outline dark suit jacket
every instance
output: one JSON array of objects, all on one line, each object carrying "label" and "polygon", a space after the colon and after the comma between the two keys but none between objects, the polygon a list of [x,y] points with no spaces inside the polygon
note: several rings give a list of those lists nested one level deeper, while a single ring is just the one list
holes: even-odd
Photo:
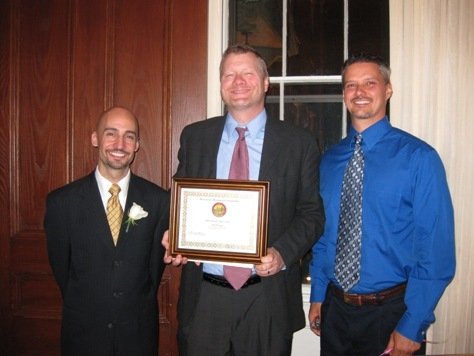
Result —
[{"label": "dark suit jacket", "polygon": [[[308,132],[283,122],[268,118],[266,125],[259,179],[270,181],[270,193],[268,246],[278,249],[286,264],[286,269],[274,276],[262,278],[266,297],[276,322],[276,327],[281,327],[290,337],[292,333],[305,326],[305,317],[302,304],[300,259],[317,240],[323,231],[324,221],[323,207],[319,194],[319,175],[318,171],[319,153],[315,140]],[[189,125],[182,132],[178,156],[179,164],[176,177],[215,178],[217,155],[226,117],[217,117]],[[180,336],[184,335],[193,317],[195,306],[199,296],[202,277],[202,267],[198,267],[193,263],[188,263],[183,267],[178,312],[180,327]]]},{"label": "dark suit jacket", "polygon": [[163,233],[168,228],[169,214],[169,194],[158,186],[132,173],[124,213],[124,223],[133,201],[141,206],[150,215],[139,220],[126,231],[126,224],[122,225],[117,245],[114,245],[96,180],[93,173],[48,194],[45,220],[45,226],[50,264],[63,297],[63,315],[61,339],[63,355],[156,355],[158,339],[158,316],[156,295],[164,267],[161,240]]}]

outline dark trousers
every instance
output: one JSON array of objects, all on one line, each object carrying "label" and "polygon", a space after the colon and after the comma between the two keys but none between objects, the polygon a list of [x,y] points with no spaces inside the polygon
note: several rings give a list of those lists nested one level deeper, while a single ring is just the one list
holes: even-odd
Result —
[{"label": "dark trousers", "polygon": [[181,327],[179,340],[180,356],[291,356],[292,337],[283,332],[284,328],[274,323],[268,309],[268,304],[264,295],[261,283],[252,285],[237,291],[203,281],[199,300],[193,320],[189,326]]},{"label": "dark trousers", "polygon": [[328,288],[326,298],[322,306],[321,317],[321,356],[341,356],[345,355],[350,356],[378,356],[385,350],[391,334],[394,330],[398,322],[406,310],[406,306],[404,302],[404,295],[397,296],[387,300],[382,305],[371,305],[355,306],[347,304],[333,293],[332,288]]}]

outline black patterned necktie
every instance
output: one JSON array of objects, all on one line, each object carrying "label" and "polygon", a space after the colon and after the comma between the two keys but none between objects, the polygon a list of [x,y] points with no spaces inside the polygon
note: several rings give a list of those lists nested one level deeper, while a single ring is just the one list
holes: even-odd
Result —
[{"label": "black patterned necktie", "polygon": [[[248,148],[245,139],[245,133],[248,128],[238,127],[236,129],[239,135],[234,148],[229,174],[229,179],[234,179],[249,180],[249,163]],[[250,268],[238,267],[234,266],[224,265],[223,269],[224,271],[224,275],[228,282],[232,285],[235,290],[239,290],[248,279],[252,272]]]},{"label": "black patterned necktie", "polygon": [[361,238],[362,234],[362,199],[364,168],[364,159],[361,145],[363,137],[359,134],[355,136],[355,145],[354,152],[346,167],[343,180],[341,196],[337,243],[336,247],[335,274],[336,279],[342,288],[346,291],[350,290],[360,279]]}]

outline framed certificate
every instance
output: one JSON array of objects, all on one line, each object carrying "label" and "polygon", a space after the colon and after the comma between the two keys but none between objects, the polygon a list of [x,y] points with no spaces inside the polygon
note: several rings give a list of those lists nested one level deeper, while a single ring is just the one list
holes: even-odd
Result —
[{"label": "framed certificate", "polygon": [[259,263],[261,257],[266,254],[268,217],[269,181],[249,181],[205,179],[174,178],[172,183],[170,225],[169,232],[170,254],[174,256],[179,254],[192,260],[237,263]]}]

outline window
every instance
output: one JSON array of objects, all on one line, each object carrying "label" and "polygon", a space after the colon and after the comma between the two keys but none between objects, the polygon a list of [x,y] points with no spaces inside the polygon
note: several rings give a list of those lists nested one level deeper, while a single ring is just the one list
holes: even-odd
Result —
[{"label": "window", "polygon": [[[347,129],[347,115],[343,104],[340,71],[341,65],[349,54],[362,52],[379,55],[389,61],[389,0],[228,0],[228,25],[223,28],[228,34],[228,44],[245,43],[257,49],[264,57],[268,66],[271,86],[267,96],[267,107],[270,117],[291,122],[307,129],[313,134],[322,152],[337,142],[344,136]],[[302,262],[304,272],[303,283],[308,282],[308,267],[311,256],[310,251],[304,258]]]}]

